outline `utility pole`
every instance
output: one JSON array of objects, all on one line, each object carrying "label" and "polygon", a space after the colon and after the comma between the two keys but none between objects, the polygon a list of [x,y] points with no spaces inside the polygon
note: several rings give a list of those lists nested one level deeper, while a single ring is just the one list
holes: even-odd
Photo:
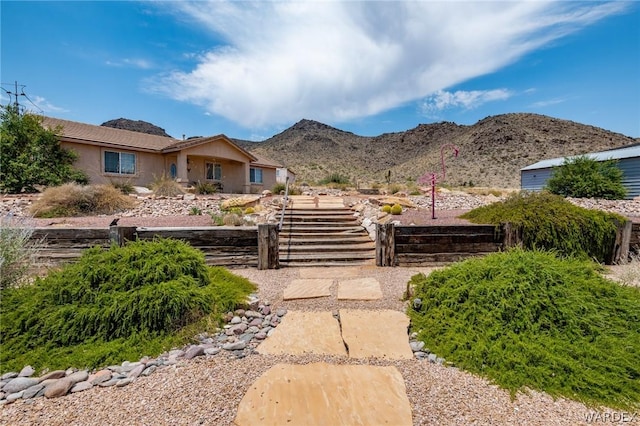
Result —
[{"label": "utility pole", "polygon": [[[24,92],[25,85],[20,85],[21,92],[19,94],[18,89],[19,84],[15,80],[14,85],[15,88],[13,92],[9,90],[3,88],[3,89],[10,97],[10,102],[8,103],[11,103],[11,96],[15,96],[14,106],[16,109],[16,111],[19,111],[19,96],[27,96]],[[7,86],[9,84],[3,84],[3,86]]]}]

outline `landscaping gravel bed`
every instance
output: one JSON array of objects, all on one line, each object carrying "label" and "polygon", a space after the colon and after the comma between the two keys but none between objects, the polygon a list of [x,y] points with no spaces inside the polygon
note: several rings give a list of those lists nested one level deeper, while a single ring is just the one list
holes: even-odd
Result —
[{"label": "landscaping gravel bed", "polygon": [[[171,366],[159,369],[147,377],[139,377],[125,387],[96,388],[54,399],[40,398],[26,401],[18,400],[2,407],[0,422],[5,425],[184,425],[232,425],[240,399],[255,380],[270,367],[278,363],[304,364],[321,361],[338,364],[395,365],[404,378],[413,414],[413,424],[418,425],[490,424],[559,425],[588,424],[587,416],[594,411],[577,402],[560,399],[555,400],[545,394],[534,392],[511,399],[509,393],[498,388],[486,380],[453,368],[423,360],[389,361],[375,359],[355,360],[344,357],[302,356],[267,356],[253,353],[241,359],[225,354],[198,357],[191,360],[182,360]],[[344,307],[366,309],[404,309],[404,303],[400,300],[408,279],[414,273],[428,269],[395,268],[389,269],[367,267],[362,270],[362,276],[375,277],[382,285],[384,297],[381,301],[338,302],[334,294],[327,298],[283,302],[280,295],[287,284],[300,276],[300,269],[294,268],[265,271],[245,269],[235,271],[259,284],[259,296],[261,300],[270,300],[274,309],[332,310]],[[605,409],[600,413],[612,415],[613,411]]]}]

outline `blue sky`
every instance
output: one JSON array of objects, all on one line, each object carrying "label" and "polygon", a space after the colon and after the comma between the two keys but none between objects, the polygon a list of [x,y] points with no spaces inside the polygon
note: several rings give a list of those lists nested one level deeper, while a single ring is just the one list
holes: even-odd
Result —
[{"label": "blue sky", "polygon": [[[94,124],[121,117],[152,122],[176,137],[223,133],[234,138],[257,140],[268,138],[306,117],[361,135],[373,135],[410,129],[421,123],[449,121],[467,125],[491,115],[514,112],[531,112],[574,121],[640,138],[640,2],[451,1],[373,2],[355,1],[273,2],[75,1],[1,1],[1,88],[14,93],[14,81],[26,86],[19,102],[44,115]],[[12,99],[2,90],[2,105]]]}]

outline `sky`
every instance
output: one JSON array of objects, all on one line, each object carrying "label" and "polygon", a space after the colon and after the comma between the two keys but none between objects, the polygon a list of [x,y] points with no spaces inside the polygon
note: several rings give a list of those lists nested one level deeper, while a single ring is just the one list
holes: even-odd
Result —
[{"label": "sky", "polygon": [[0,67],[0,103],[15,102],[16,81],[19,104],[39,114],[97,125],[119,117],[152,122],[176,138],[222,134],[234,138],[260,141],[277,134],[304,118],[314,120],[361,135],[372,136],[411,129],[418,125],[446,121],[469,125],[489,116],[517,112],[535,113],[595,126],[633,137],[640,137],[640,2],[512,1],[208,1],[0,1]]}]

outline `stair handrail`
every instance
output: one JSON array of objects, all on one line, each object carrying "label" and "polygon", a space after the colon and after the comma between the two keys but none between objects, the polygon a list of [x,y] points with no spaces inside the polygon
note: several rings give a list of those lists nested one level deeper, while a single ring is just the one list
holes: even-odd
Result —
[{"label": "stair handrail", "polygon": [[285,192],[283,200],[283,205],[280,218],[278,227],[278,231],[281,231],[283,226],[285,212],[289,201],[288,193],[289,191],[289,176],[286,177],[285,186]]}]

